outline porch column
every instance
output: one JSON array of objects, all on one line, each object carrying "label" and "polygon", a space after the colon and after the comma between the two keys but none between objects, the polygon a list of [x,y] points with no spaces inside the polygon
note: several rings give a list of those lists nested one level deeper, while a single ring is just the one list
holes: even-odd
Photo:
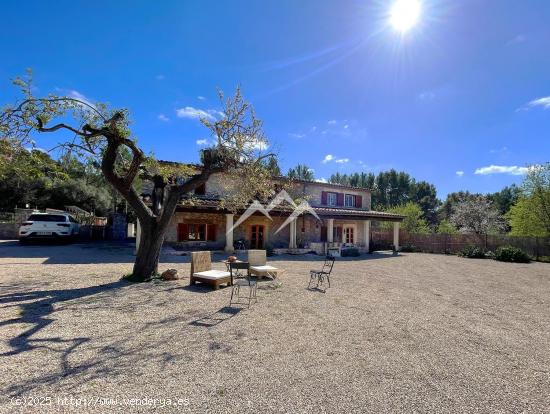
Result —
[{"label": "porch column", "polygon": [[333,241],[333,231],[334,219],[328,219],[327,232],[327,241],[330,243],[334,242]]},{"label": "porch column", "polygon": [[226,242],[225,251],[228,252],[232,252],[234,251],[233,242],[233,232],[234,214],[226,214]]},{"label": "porch column", "polygon": [[367,220],[363,222],[364,224],[364,243],[366,251],[369,252],[370,250],[370,230],[371,224],[370,220]]},{"label": "porch column", "polygon": [[296,247],[296,219],[290,222],[290,232],[289,248],[291,249],[295,249]]},{"label": "porch column", "polygon": [[139,219],[136,219],[136,241],[135,254],[137,255],[138,250],[140,242],[141,234],[141,227]]},{"label": "porch column", "polygon": [[396,221],[393,225],[393,242],[395,250],[395,251],[399,251],[399,231],[400,223]]}]

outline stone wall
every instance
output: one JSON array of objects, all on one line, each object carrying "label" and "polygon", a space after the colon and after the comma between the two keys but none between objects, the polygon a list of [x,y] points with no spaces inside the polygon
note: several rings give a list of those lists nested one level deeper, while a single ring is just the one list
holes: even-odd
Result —
[{"label": "stone wall", "polygon": [[0,223],[0,239],[17,239],[18,237],[18,231],[19,225],[15,223]]},{"label": "stone wall", "polygon": [[305,194],[309,196],[308,200],[309,204],[315,207],[319,207],[323,206],[321,201],[321,195],[323,191],[355,195],[362,197],[362,204],[361,208],[369,210],[371,209],[371,195],[369,190],[352,189],[344,187],[333,186],[321,183],[298,183],[292,191],[293,195],[298,195]]},{"label": "stone wall", "polygon": [[[362,197],[362,209],[371,210],[371,195],[369,190],[365,189],[357,189],[323,183],[313,182],[295,182],[291,187],[286,189],[290,195],[295,198],[306,196],[308,202],[313,206],[319,207],[323,206],[321,202],[321,195],[323,191],[354,195]],[[241,183],[234,178],[222,173],[211,174],[205,185],[205,196],[212,198],[230,195],[237,192]],[[143,193],[150,193],[153,185],[149,182],[144,182],[142,188]]]},{"label": "stone wall", "polygon": [[[179,243],[182,247],[191,249],[201,247],[217,250],[223,250],[225,246],[226,217],[224,213],[204,213],[182,212],[176,212],[171,221],[165,240],[168,243],[177,243],[177,232],[178,223],[199,224],[203,223],[210,224],[216,224],[216,241],[188,241]],[[250,242],[252,225],[264,225],[264,244],[276,247],[288,247],[290,232],[288,225],[282,229],[276,235],[275,232],[281,225],[285,219],[284,217],[273,217],[273,221],[262,215],[255,215],[248,218],[246,221],[235,228],[233,234],[233,240],[236,241],[242,239]],[[234,223],[237,222],[240,216],[234,215]]]},{"label": "stone wall", "polygon": [[[179,242],[183,248],[190,249],[202,247],[214,250],[223,250],[225,246],[226,217],[224,213],[207,213],[177,212],[172,220],[165,239],[166,243],[176,243],[178,223],[198,224],[202,223],[211,224],[216,224],[216,241],[193,241]],[[290,237],[290,225],[280,228],[287,218],[275,216],[271,220],[262,215],[254,215],[234,229],[233,241],[242,239],[249,242],[251,238],[251,225],[264,225],[264,245],[276,248],[288,248]],[[296,225],[297,233],[297,244],[298,248],[308,246],[312,243],[317,243],[321,241],[321,228],[328,225],[328,219],[318,220],[310,215],[298,217]],[[352,225],[355,230],[355,244],[364,245],[364,220],[349,220],[334,220],[334,227],[342,227],[346,225]],[[239,216],[234,215],[234,223],[238,222]]]},{"label": "stone wall", "polygon": [[110,240],[125,240],[127,237],[127,225],[126,216],[122,214],[118,213],[112,213],[110,216],[110,225],[108,229],[108,236]]},{"label": "stone wall", "polygon": [[225,214],[221,213],[204,213],[182,212],[176,212],[172,218],[168,231],[165,237],[165,242],[170,243],[178,243],[177,236],[178,223],[197,224],[201,224],[203,223],[216,225],[216,241],[191,241],[179,242],[184,249],[192,249],[202,247],[213,250],[223,250],[225,246]]}]

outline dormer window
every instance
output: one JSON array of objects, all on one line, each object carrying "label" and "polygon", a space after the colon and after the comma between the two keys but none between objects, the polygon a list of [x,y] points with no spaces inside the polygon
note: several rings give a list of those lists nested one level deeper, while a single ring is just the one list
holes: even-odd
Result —
[{"label": "dormer window", "polygon": [[337,204],[337,193],[329,192],[327,194],[327,204],[330,206],[336,206]]}]

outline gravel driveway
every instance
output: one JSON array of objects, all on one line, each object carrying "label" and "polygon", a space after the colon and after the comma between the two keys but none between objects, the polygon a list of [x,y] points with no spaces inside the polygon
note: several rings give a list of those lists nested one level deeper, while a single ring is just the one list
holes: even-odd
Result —
[{"label": "gravel driveway", "polygon": [[271,259],[275,266],[286,269],[280,288],[259,291],[259,302],[248,309],[228,308],[230,289],[216,291],[188,286],[189,263],[186,257],[164,255],[161,269],[175,267],[186,277],[180,281],[131,284],[118,280],[132,269],[132,249],[124,245],[21,246],[11,242],[0,243],[0,412],[151,412],[155,403],[157,412],[301,412],[306,413],[367,412],[550,412],[550,264],[511,264],[430,254],[375,255],[354,259],[340,259],[335,263],[333,285],[326,293],[306,290],[308,270],[321,264],[316,256],[280,256]]}]

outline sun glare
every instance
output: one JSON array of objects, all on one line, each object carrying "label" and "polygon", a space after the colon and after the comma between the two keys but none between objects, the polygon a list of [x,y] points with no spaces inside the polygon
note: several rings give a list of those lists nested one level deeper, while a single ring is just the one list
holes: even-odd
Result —
[{"label": "sun glare", "polygon": [[421,5],[419,0],[396,0],[391,9],[391,16],[390,18],[392,26],[397,30],[403,33],[415,26],[419,19],[421,11]]}]

